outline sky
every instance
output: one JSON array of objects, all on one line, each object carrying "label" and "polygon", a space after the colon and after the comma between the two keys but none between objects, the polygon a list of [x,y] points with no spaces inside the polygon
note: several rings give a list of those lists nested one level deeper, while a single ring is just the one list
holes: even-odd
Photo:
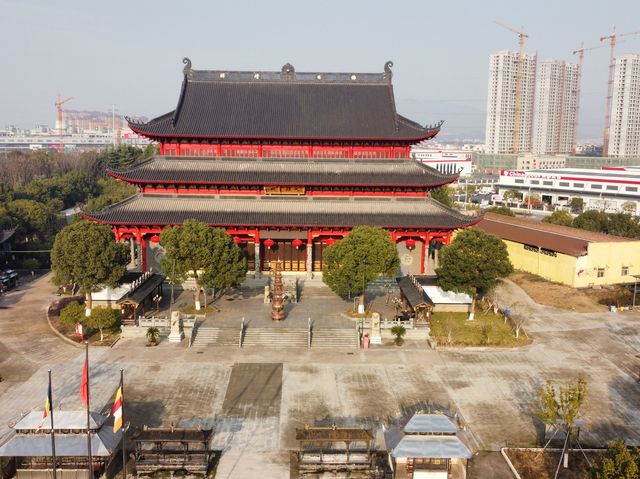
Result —
[{"label": "sky", "polygon": [[[288,61],[299,71],[381,72],[387,59],[394,61],[394,91],[399,113],[424,124],[445,119],[441,138],[484,138],[489,54],[504,49],[518,50],[517,35],[495,24],[496,20],[518,29],[522,27],[529,35],[525,48],[528,53],[538,53],[539,59],[578,60],[572,53],[584,41],[586,46],[599,45],[599,37],[611,33],[614,24],[620,34],[640,30],[640,0],[547,0],[525,1],[399,0],[242,1],[202,0],[111,0],[104,2],[80,0],[0,0],[0,128],[11,123],[21,127],[56,123],[54,102],[58,94],[74,98],[66,105],[69,109],[110,111],[113,103],[122,115],[154,117],[174,109],[182,80],[182,57],[189,56],[195,69],[256,70],[278,70]],[[600,48],[585,55],[578,139],[598,139],[602,134],[607,87],[609,48]],[[640,53],[640,34],[618,44],[617,53]]]}]

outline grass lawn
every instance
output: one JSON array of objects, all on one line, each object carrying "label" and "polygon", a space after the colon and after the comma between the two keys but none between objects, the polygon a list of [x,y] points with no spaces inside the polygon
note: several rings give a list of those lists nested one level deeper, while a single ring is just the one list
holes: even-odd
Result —
[{"label": "grass lawn", "polygon": [[[504,323],[502,315],[495,315],[490,312],[485,313],[477,310],[474,321],[468,321],[468,313],[442,312],[434,312],[430,319],[431,335],[439,345],[466,346],[520,346],[530,343],[530,339],[520,330],[520,337],[516,339],[515,332],[510,323]],[[449,342],[449,330],[451,330],[451,342]]]}]

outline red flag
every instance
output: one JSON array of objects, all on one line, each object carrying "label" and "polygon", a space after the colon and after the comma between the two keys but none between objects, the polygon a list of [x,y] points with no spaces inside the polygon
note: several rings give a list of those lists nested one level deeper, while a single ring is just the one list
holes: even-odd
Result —
[{"label": "red flag", "polygon": [[82,378],[80,388],[80,394],[84,405],[88,405],[88,380],[89,382],[88,373],[88,363],[86,358],[83,367]]}]

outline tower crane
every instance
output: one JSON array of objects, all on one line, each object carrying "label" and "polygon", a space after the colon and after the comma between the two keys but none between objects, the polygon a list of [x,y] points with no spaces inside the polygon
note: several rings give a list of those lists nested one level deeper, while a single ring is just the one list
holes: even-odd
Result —
[{"label": "tower crane", "polygon": [[583,71],[584,57],[585,52],[605,47],[607,45],[598,45],[590,47],[584,47],[584,42],[582,42],[581,47],[578,49],[572,52],[573,55],[578,54],[578,74],[577,85],[576,100],[575,117],[574,126],[573,149],[574,156],[576,152],[576,143],[577,133],[579,121],[579,112],[581,92],[581,87]]},{"label": "tower crane", "polygon": [[60,151],[64,151],[64,127],[63,122],[64,118],[63,111],[63,105],[69,101],[73,99],[73,97],[68,97],[62,100],[59,94],[57,100],[55,104],[57,111],[58,132],[59,136],[59,143],[58,147]]},{"label": "tower crane", "polygon": [[614,25],[612,34],[600,37],[601,42],[608,40],[610,47],[610,52],[609,73],[607,97],[605,115],[605,121],[603,141],[603,149],[602,156],[605,157],[608,153],[610,126],[610,117],[611,111],[614,76],[615,68],[615,48],[618,38],[628,36],[636,35],[640,34],[640,31],[637,31],[620,34],[616,33],[616,28]]},{"label": "tower crane", "polygon": [[524,40],[530,36],[523,31],[513,28],[498,21],[493,21],[498,25],[518,35],[519,39],[519,57],[517,69],[517,79],[515,103],[515,117],[514,126],[513,149],[513,153],[519,153],[520,133],[520,128],[522,111],[521,107],[522,97],[522,82],[524,63]]}]

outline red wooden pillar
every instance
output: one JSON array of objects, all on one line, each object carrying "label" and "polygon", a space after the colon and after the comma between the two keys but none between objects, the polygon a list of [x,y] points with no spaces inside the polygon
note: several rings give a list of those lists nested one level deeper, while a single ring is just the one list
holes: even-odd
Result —
[{"label": "red wooden pillar", "polygon": [[114,232],[116,242],[119,242],[120,240],[120,233],[118,228],[116,227],[113,228],[113,234]]},{"label": "red wooden pillar", "polygon": [[420,270],[420,274],[425,274],[425,261],[426,247],[428,235],[421,235],[420,238],[422,240],[421,247],[421,259]]}]

